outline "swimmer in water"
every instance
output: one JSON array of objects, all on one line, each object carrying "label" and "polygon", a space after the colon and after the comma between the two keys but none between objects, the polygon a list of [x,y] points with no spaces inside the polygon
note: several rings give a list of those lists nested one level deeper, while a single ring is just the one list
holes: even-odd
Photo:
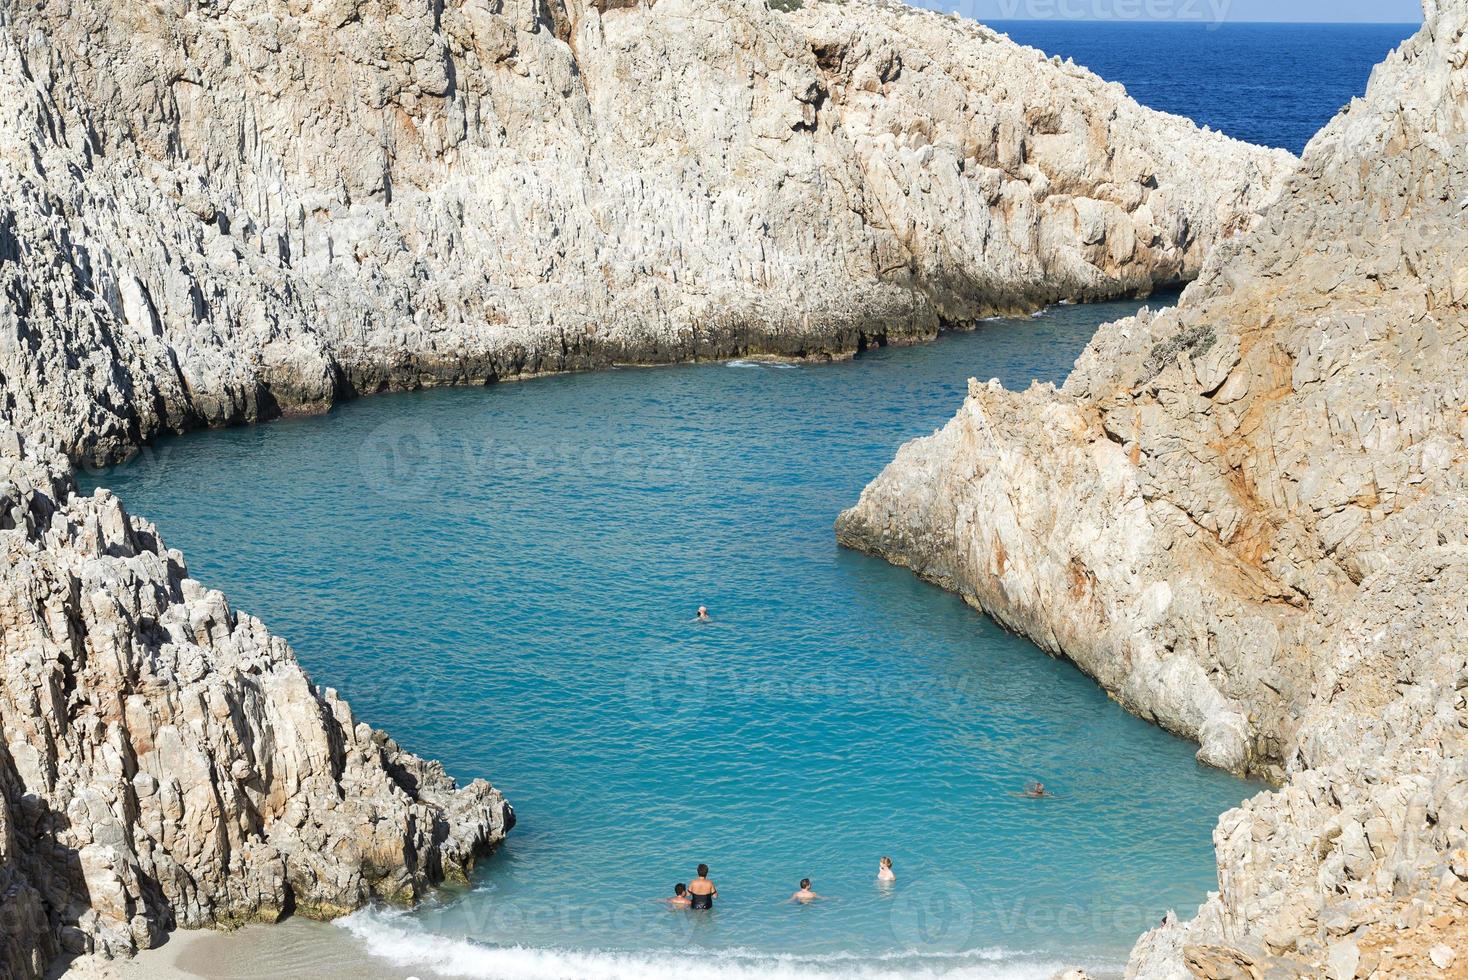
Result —
[{"label": "swimmer in water", "polygon": [[682,883],[677,883],[674,887],[674,895],[672,898],[660,899],[659,901],[674,908],[687,908],[691,906],[691,900],[688,894],[687,884]]},{"label": "swimmer in water", "polygon": [[889,883],[895,881],[895,874],[892,868],[892,859],[887,856],[882,856],[879,861],[879,870],[877,874],[877,880],[880,882]]},{"label": "swimmer in water", "polygon": [[696,622],[707,623],[712,621],[706,606],[700,605],[698,608],[696,618],[692,621]]},{"label": "swimmer in water", "polygon": [[697,877],[688,884],[687,890],[690,900],[690,908],[700,910],[711,910],[713,906],[713,900],[718,894],[716,886],[708,877],[709,867],[705,864],[699,864],[697,868]]},{"label": "swimmer in water", "polygon": [[1047,798],[1053,798],[1055,795],[1047,791],[1043,783],[1038,781],[1029,785],[1024,792],[1018,795],[1024,798],[1036,799]]},{"label": "swimmer in water", "polygon": [[824,897],[811,890],[811,879],[807,878],[803,878],[799,884],[799,889],[786,901],[791,902],[807,903]]}]

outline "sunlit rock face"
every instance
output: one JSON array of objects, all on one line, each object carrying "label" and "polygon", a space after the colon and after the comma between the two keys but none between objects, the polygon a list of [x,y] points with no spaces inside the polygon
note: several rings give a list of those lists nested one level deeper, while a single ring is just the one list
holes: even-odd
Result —
[{"label": "sunlit rock face", "polygon": [[1221,889],[1187,926],[1171,922],[1139,943],[1131,968],[1137,976],[1240,976],[1273,968],[1351,978],[1377,968],[1403,976],[1437,975],[1428,951],[1468,933],[1468,646],[1468,506],[1464,498],[1468,385],[1468,3],[1428,3],[1426,27],[1376,70],[1369,89],[1310,144],[1300,171],[1250,235],[1219,245],[1177,309],[1103,326],[1064,387],[1013,393],[975,382],[955,419],[934,436],[908,444],[837,525],[841,540],[915,568],[1090,672],[1128,708],[1198,742],[1205,762],[1272,775],[1284,785],[1223,816],[1216,833]]},{"label": "sunlit rock face", "polygon": [[661,0],[657,4],[451,0],[125,4],[55,0],[0,12],[0,360],[5,406],[22,428],[53,433],[72,454],[112,460],[157,432],[321,409],[350,394],[599,366],[754,353],[825,357],[934,334],[940,325],[1059,300],[1134,294],[1194,277],[1212,244],[1247,227],[1296,163],[1288,154],[1248,146],[1134,104],[1119,86],[1020,46],[974,23],[882,2],[814,3],[786,14],[746,0]]}]

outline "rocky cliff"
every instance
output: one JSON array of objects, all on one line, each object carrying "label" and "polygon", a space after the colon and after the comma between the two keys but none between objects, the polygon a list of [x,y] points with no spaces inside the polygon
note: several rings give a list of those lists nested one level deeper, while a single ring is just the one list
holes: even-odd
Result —
[{"label": "rocky cliff", "polygon": [[168,0],[155,4],[53,0],[0,6],[0,416],[0,525],[7,560],[0,586],[0,968],[32,975],[59,951],[122,953],[155,943],[166,928],[273,918],[292,910],[328,915],[375,897],[410,899],[431,883],[463,875],[513,820],[501,796],[480,781],[464,788],[354,719],[344,702],[310,685],[282,640],[188,577],[181,558],[111,496],[77,497],[64,457],[112,461],[159,433],[321,409],[356,393],[602,366],[754,353],[829,357],[1056,300],[1135,294],[1195,277],[1210,246],[1248,228],[1296,162],[1137,106],[1116,86],[964,21],[868,0],[776,11],[751,0],[594,0]]},{"label": "rocky cliff", "polygon": [[1042,385],[1018,394],[975,381],[960,412],[941,432],[909,444],[838,521],[839,539],[911,567],[1082,667],[1128,708],[1200,743],[1200,759],[1232,769],[1266,774],[1283,785],[1222,816],[1216,834],[1220,890],[1187,926],[1171,922],[1139,943],[1131,967],[1137,976],[1380,975],[1437,976],[1455,948],[1461,972],[1468,929],[1468,505],[1468,67],[1468,2],[1428,2],[1426,27],[1375,71],[1367,96],[1347,107],[1308,147],[1301,169],[1252,233],[1219,246],[1177,308],[1103,326],[1061,391]]},{"label": "rocky cliff", "polygon": [[110,461],[160,432],[322,409],[353,393],[592,367],[753,353],[822,356],[935,333],[940,325],[1053,301],[1138,293],[1195,276],[1210,245],[1244,228],[1295,164],[1287,154],[1247,146],[1134,104],[1120,88],[973,24],[882,1],[814,2],[785,14],[754,0],[447,0],[175,0],[152,4],[51,0],[0,6],[0,367],[4,408],[22,429],[52,433],[70,454]]},{"label": "rocky cliff", "polygon": [[502,839],[514,816],[499,793],[479,779],[459,790],[438,765],[406,753],[384,734],[356,720],[344,700],[310,683],[284,641],[189,576],[180,553],[165,548],[152,525],[130,516],[108,492],[78,497],[65,461],[2,429],[0,444],[0,695],[0,975],[37,976],[57,952],[124,954],[157,944],[167,929],[271,920],[291,912],[330,917],[371,900],[411,901],[436,882],[465,878],[477,858]]}]

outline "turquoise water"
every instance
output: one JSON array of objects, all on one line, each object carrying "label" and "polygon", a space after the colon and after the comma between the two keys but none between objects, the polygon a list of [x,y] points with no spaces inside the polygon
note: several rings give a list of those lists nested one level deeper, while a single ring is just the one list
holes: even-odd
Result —
[{"label": "turquoise water", "polygon": [[[402,974],[625,977],[682,971],[700,949],[707,975],[845,974],[1046,975],[1062,965],[1119,968],[1133,939],[1171,908],[1190,913],[1215,883],[1209,836],[1218,814],[1258,788],[1196,764],[1192,747],[1121,711],[1089,680],[903,570],[835,546],[831,522],[904,442],[947,421],[974,375],[1016,385],[1061,378],[1098,323],[1135,308],[1111,303],[996,323],[924,347],[870,351],[849,363],[804,366],[708,365],[619,371],[362,400],[324,417],[193,435],[159,444],[130,465],[87,478],[110,486],[188,556],[193,573],[289,638],[315,680],[343,691],[360,716],[461,777],[489,776],[515,803],[520,823],[468,892],[416,913],[365,912],[343,924]],[[710,863],[722,897],[712,915],[669,911],[654,902],[702,861]],[[806,874],[832,900],[804,908],[783,903]],[[1031,779],[1043,779],[1061,797],[1040,803],[1011,795]],[[873,882],[880,854],[893,856],[899,881],[888,890]],[[698,603],[711,607],[714,625],[689,623]]]}]

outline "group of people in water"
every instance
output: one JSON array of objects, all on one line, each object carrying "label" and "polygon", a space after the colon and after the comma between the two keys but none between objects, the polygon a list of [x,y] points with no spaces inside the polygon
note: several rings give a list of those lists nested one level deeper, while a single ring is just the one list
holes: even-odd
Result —
[{"label": "group of people in water", "polygon": [[[659,900],[671,907],[698,910],[711,910],[718,893],[717,887],[709,878],[709,866],[702,863],[697,866],[697,875],[691,882],[675,884],[672,898]],[[787,903],[806,903],[826,898],[812,890],[812,880],[807,877],[800,880],[798,889],[787,899]],[[892,858],[883,855],[880,859],[876,880],[881,883],[889,883],[895,881]]]},{"label": "group of people in water", "polygon": [[709,868],[707,864],[700,863],[696,868],[697,875],[691,883],[677,883],[674,887],[674,897],[662,900],[671,906],[676,907],[705,910],[712,909],[714,899],[718,894],[716,885],[708,878]]},{"label": "group of people in water", "polygon": [[[675,884],[672,898],[659,900],[672,907],[699,910],[711,910],[718,893],[717,886],[708,878],[709,870],[708,865],[700,863],[697,867],[697,875],[691,882]],[[802,904],[825,898],[811,889],[812,881],[809,877],[800,879],[798,888],[787,901]],[[1027,785],[1024,791],[1013,795],[1029,799],[1052,798],[1056,795],[1048,791],[1042,782],[1037,781]],[[896,881],[891,858],[883,855],[879,861],[877,881],[883,883]],[[713,620],[706,606],[700,605],[692,622],[709,623]]]}]

